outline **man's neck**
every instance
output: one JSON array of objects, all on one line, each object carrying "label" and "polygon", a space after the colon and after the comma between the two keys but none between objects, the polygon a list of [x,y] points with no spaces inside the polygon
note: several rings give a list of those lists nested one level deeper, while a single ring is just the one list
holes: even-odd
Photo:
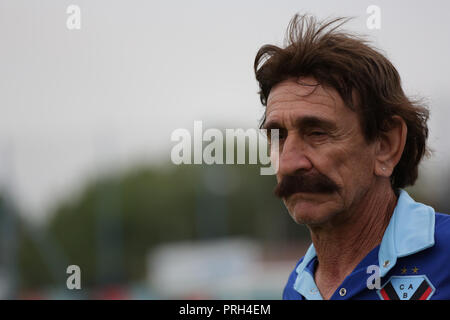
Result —
[{"label": "man's neck", "polygon": [[324,299],[329,299],[334,292],[343,281],[354,269],[365,256],[374,248],[381,243],[382,237],[391,217],[396,204],[397,198],[391,187],[378,190],[372,190],[366,193],[356,207],[350,212],[342,212],[340,215],[346,216],[345,222],[340,222],[335,224],[324,226],[310,226],[311,235],[318,259],[318,264],[315,274],[315,281]]}]

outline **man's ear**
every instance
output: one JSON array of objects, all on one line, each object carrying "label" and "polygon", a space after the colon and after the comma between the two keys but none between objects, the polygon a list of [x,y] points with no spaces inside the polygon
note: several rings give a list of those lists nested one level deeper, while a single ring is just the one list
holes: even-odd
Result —
[{"label": "man's ear", "polygon": [[376,155],[375,174],[378,176],[390,177],[395,167],[400,160],[404,150],[407,136],[407,127],[404,119],[399,116],[392,116],[388,130],[382,131],[378,138],[378,143]]}]

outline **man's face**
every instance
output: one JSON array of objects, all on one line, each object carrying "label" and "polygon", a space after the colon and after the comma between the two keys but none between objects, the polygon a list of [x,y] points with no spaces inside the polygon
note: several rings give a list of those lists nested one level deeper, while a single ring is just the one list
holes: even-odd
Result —
[{"label": "man's face", "polygon": [[375,150],[374,144],[368,144],[365,140],[359,122],[357,114],[346,106],[337,92],[330,88],[319,86],[306,86],[302,84],[317,84],[313,78],[302,78],[300,83],[295,79],[283,81],[271,89],[267,104],[266,119],[263,128],[270,129],[279,129],[279,165],[277,175],[278,187],[278,195],[281,196],[290,214],[297,223],[312,225],[332,224],[349,218],[338,213],[345,212],[349,213],[358,206],[359,202],[369,189],[374,180]]}]

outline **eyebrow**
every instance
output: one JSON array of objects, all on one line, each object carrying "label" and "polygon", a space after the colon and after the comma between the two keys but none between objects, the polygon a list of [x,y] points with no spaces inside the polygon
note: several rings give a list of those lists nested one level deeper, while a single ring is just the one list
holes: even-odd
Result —
[{"label": "eyebrow", "polygon": [[[301,129],[314,127],[318,127],[327,130],[331,131],[336,129],[336,125],[334,122],[324,118],[313,116],[303,116],[305,117],[300,117],[295,120],[295,126]],[[280,129],[285,127],[282,124],[275,120],[269,120],[260,127],[263,129],[269,130],[272,129]]]}]

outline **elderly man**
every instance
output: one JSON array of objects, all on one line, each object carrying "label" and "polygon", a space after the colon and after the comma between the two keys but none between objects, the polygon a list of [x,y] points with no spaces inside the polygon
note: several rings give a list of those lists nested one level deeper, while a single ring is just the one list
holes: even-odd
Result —
[{"label": "elderly man", "polygon": [[283,299],[382,299],[387,300],[450,299],[450,216],[436,213],[433,208],[414,201],[403,188],[414,183],[417,179],[419,162],[427,152],[426,148],[428,111],[418,102],[410,100],[403,92],[398,72],[386,58],[360,38],[338,29],[345,20],[341,19],[320,23],[310,16],[295,16],[288,29],[288,44],[283,48],[271,45],[264,45],[257,54],[254,67],[260,90],[261,101],[266,108],[261,128],[279,130],[277,185],[274,193],[282,199],[295,222],[306,225],[310,231],[312,242],[304,257],[299,261],[289,278],[283,294]]}]

